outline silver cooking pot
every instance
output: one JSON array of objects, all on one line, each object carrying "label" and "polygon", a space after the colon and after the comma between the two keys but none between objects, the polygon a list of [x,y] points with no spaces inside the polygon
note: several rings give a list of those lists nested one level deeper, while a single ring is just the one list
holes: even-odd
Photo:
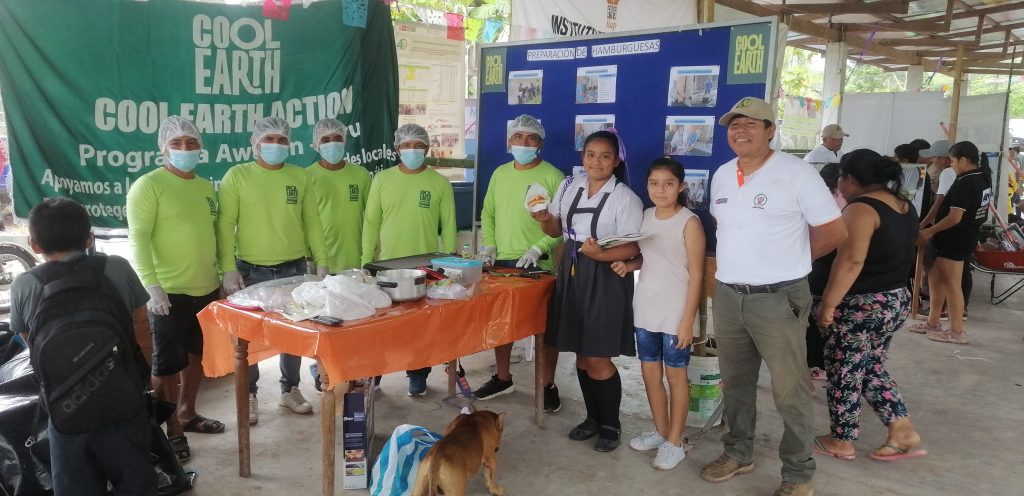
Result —
[{"label": "silver cooking pot", "polygon": [[395,269],[391,270],[378,271],[376,275],[377,285],[390,296],[393,301],[398,302],[413,301],[426,297],[426,274],[423,270],[413,269]]}]

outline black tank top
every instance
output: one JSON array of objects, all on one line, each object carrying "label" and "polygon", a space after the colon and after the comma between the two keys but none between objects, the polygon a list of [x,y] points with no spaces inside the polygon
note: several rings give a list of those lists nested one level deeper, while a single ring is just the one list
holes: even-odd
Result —
[{"label": "black tank top", "polygon": [[[914,262],[914,249],[919,227],[918,215],[913,205],[908,205],[908,211],[904,213],[897,212],[884,202],[873,198],[860,196],[849,203],[863,203],[873,208],[879,216],[880,221],[878,229],[873,233],[862,269],[847,294],[860,294],[884,292],[906,287],[908,274]],[[834,251],[815,261],[809,278],[812,294],[822,295],[836,255]]]}]

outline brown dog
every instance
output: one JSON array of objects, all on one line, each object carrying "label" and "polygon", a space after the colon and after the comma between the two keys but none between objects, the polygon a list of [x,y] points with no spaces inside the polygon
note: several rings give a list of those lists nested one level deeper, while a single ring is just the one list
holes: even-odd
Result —
[{"label": "brown dog", "polygon": [[486,486],[492,495],[500,496],[505,494],[504,489],[495,483],[496,455],[502,434],[505,415],[487,411],[477,411],[470,414],[460,414],[449,424],[444,433],[444,438],[433,446],[424,458],[418,471],[412,496],[434,496],[441,494],[448,496],[464,496],[469,478],[479,471],[483,463]]}]

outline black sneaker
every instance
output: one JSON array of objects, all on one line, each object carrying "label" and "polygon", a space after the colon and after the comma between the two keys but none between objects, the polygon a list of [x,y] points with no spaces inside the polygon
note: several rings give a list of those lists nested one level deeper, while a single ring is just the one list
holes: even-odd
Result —
[{"label": "black sneaker", "polygon": [[553,383],[546,385],[543,392],[544,396],[544,411],[547,413],[557,413],[561,408],[561,404],[558,392],[558,388]]},{"label": "black sneaker", "polygon": [[498,397],[515,391],[515,388],[511,379],[507,381],[502,380],[496,375],[492,375],[491,379],[475,391],[474,392],[475,397],[480,400],[486,400]]}]

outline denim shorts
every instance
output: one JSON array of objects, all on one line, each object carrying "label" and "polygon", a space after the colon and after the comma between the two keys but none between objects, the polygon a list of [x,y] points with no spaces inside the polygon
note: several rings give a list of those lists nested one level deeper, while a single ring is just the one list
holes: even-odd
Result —
[{"label": "denim shorts", "polygon": [[641,362],[664,362],[666,367],[675,368],[686,368],[689,363],[692,346],[682,349],[675,348],[677,341],[677,336],[673,334],[654,332],[641,328],[636,328],[637,355]]}]

